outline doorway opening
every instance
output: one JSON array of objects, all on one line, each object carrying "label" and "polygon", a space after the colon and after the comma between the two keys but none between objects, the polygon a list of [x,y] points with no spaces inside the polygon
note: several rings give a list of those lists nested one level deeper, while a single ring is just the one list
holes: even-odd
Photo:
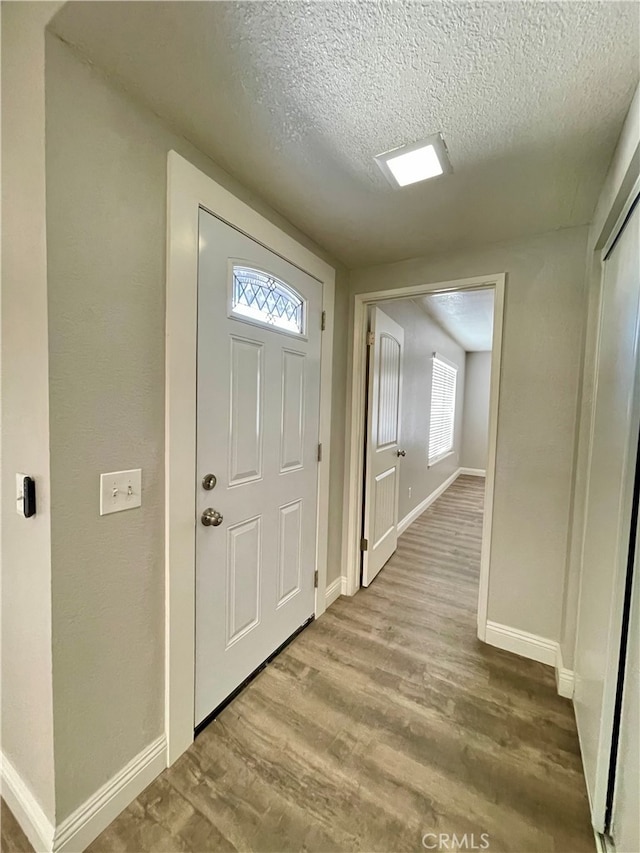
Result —
[{"label": "doorway opening", "polygon": [[399,537],[459,478],[458,491],[466,482],[483,508],[477,628],[479,638],[485,640],[490,567],[500,370],[501,362],[505,274],[356,295],[352,371],[352,400],[348,428],[347,514],[345,525],[347,591],[351,594],[372,582],[395,551]]}]

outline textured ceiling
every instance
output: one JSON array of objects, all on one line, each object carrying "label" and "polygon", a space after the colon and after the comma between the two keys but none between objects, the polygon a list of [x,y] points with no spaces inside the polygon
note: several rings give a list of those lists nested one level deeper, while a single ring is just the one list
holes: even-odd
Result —
[{"label": "textured ceiling", "polygon": [[494,294],[492,289],[476,290],[436,294],[416,300],[435,321],[458,342],[461,347],[470,352],[492,350]]},{"label": "textured ceiling", "polygon": [[[598,2],[308,2],[70,2],[59,12],[51,28],[172,124],[224,168],[347,265],[360,266],[588,223],[638,77],[638,3]],[[375,154],[442,130],[455,173],[399,190],[392,189],[372,159]]]}]

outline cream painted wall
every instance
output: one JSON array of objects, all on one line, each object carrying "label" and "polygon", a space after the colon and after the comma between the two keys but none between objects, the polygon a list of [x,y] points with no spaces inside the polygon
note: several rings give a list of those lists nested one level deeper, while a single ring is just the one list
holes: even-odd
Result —
[{"label": "cream painted wall", "polygon": [[575,451],[575,483],[572,506],[570,535],[568,546],[568,569],[566,581],[561,647],[565,667],[573,669],[581,563],[581,551],[585,510],[590,428],[594,394],[595,367],[602,269],[599,256],[601,249],[617,219],[636,178],[640,173],[640,86],[635,93],[601,192],[589,233],[585,262],[586,271],[582,374],[579,398],[579,415],[576,426]]},{"label": "cream painted wall", "polygon": [[[460,464],[465,380],[465,351],[411,299],[395,302],[384,302],[378,306],[404,329],[403,375],[400,446],[408,453],[400,462],[399,521],[404,518],[456,471]],[[454,453],[429,468],[427,464],[428,436],[429,432],[432,355],[435,350],[458,366]]]},{"label": "cream painted wall", "polygon": [[462,467],[486,470],[487,461],[489,417],[489,406],[492,352],[467,352],[466,357],[463,433],[461,463]]},{"label": "cream painted wall", "polygon": [[[164,579],[163,533],[164,367],[166,156],[171,147],[318,253],[322,252],[150,113],[113,86],[53,36],[48,36],[46,93],[51,445],[55,751],[57,820],[61,820],[163,731]],[[143,504],[140,510],[100,518],[98,514],[98,473],[137,466],[143,468]],[[336,416],[332,432],[340,435],[346,338],[346,290],[344,272],[338,269],[335,340],[338,355],[335,376]],[[342,450],[338,447],[332,461],[330,566],[337,576],[342,495]]]},{"label": "cream painted wall", "polygon": [[351,293],[423,284],[499,272],[507,272],[501,391],[499,410],[492,563],[488,605],[489,620],[554,640],[560,639],[573,466],[573,453],[584,303],[584,261],[588,229],[580,227],[438,257],[420,258],[351,272]]},{"label": "cream painted wall", "polygon": [[[44,26],[63,3],[23,2],[2,4],[2,342],[1,346],[2,374],[2,610],[1,659],[2,681],[2,752],[11,762],[50,822],[55,818],[53,723],[49,456],[46,235],[45,230],[45,57]],[[18,471],[36,478],[38,510],[36,516],[26,521],[15,513],[15,475]]]}]

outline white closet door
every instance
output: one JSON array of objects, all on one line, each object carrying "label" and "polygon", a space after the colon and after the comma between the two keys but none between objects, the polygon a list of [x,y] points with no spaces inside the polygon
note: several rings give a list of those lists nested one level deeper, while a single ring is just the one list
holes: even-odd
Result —
[{"label": "white closet door", "polygon": [[628,556],[636,449],[638,440],[638,334],[640,291],[640,246],[639,235],[640,213],[637,206],[604,265],[595,393],[590,450],[589,473],[575,662],[575,709],[594,826],[603,832],[610,759],[624,587]]},{"label": "white closet door", "polygon": [[635,571],[633,581],[625,674],[622,701],[622,709],[611,826],[610,833],[614,843],[614,849],[619,852],[640,850],[640,632],[640,525],[637,525],[635,560]]}]

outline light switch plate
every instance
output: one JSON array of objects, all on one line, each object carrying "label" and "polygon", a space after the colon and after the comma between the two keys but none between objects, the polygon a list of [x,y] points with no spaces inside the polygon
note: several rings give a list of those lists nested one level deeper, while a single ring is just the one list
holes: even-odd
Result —
[{"label": "light switch plate", "polygon": [[100,475],[100,515],[104,515],[140,507],[141,503],[141,469],[133,469],[124,471],[104,473]]}]

